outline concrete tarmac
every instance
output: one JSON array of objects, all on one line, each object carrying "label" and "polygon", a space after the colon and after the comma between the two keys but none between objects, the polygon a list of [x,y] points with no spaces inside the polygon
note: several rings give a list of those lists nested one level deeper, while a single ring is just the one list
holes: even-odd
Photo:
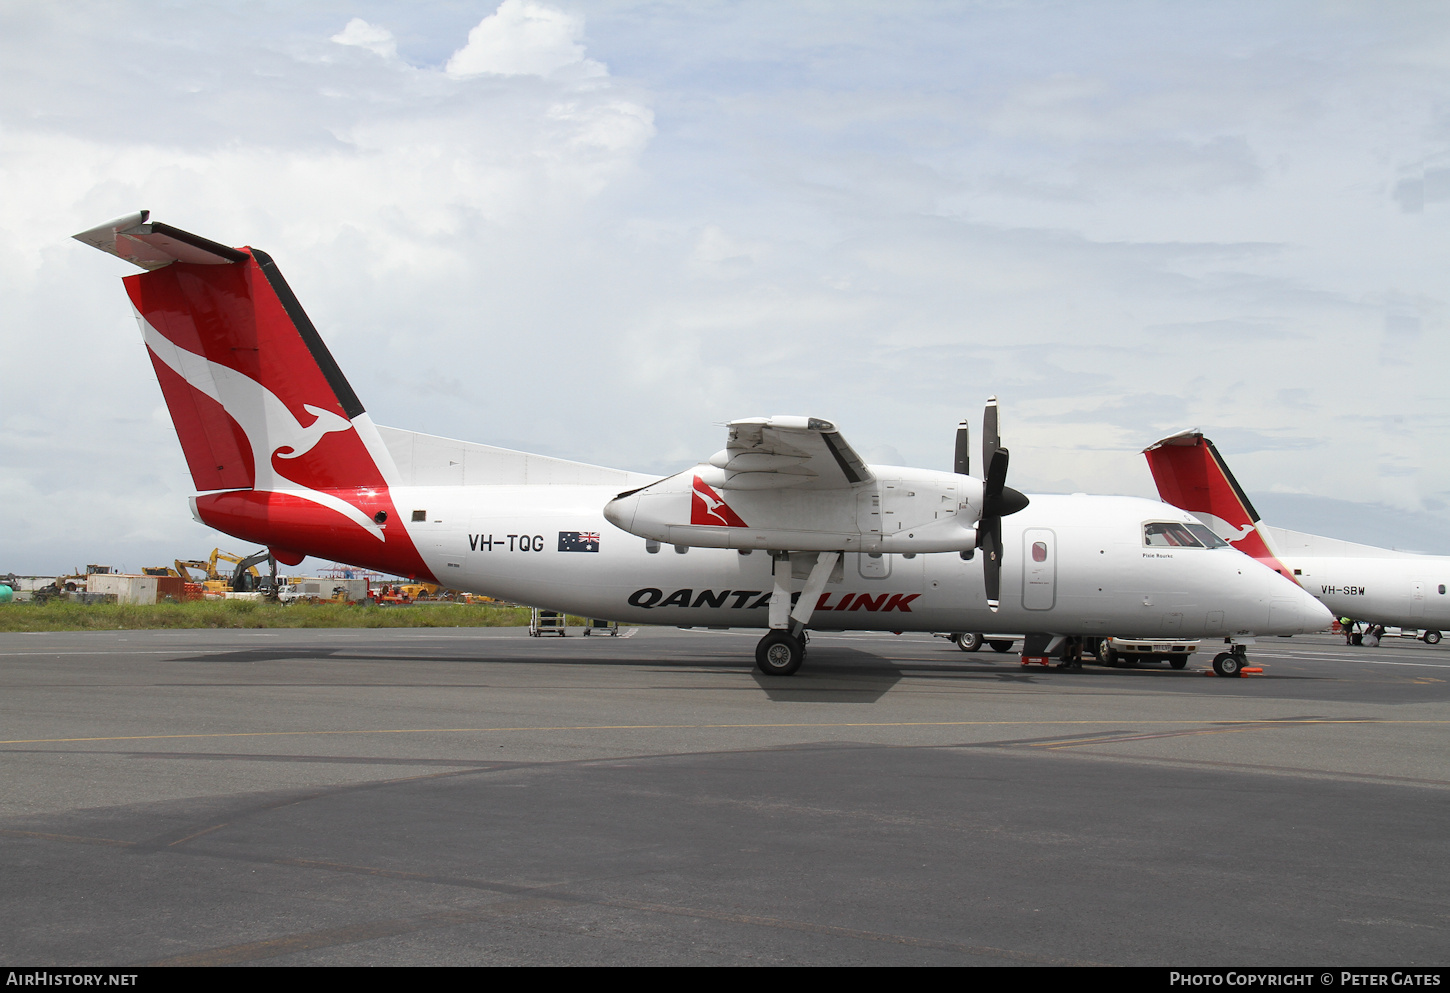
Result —
[{"label": "concrete tarmac", "polygon": [[1382,648],[1349,648],[1333,637],[1267,639],[1250,652],[1265,673],[1236,680],[1207,676],[1208,653],[1185,669],[1021,669],[1015,655],[963,654],[946,641],[919,635],[817,635],[797,677],[763,677],[751,667],[758,633],[641,628],[622,638],[529,639],[519,628],[0,634],[0,956],[8,965],[307,964],[1446,965],[1450,960],[1450,884],[1439,848],[1450,807],[1450,647],[1389,639]]}]

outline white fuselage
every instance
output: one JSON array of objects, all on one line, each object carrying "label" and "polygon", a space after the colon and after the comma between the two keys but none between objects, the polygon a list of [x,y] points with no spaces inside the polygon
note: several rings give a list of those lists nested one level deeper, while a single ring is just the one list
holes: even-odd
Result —
[{"label": "white fuselage", "polygon": [[1280,560],[1306,590],[1338,616],[1407,628],[1450,631],[1450,557],[1400,552],[1261,525],[1260,529]]},{"label": "white fuselage", "polygon": [[[981,556],[965,561],[956,552],[907,554],[848,552],[818,601],[810,627],[820,630],[1006,630],[1029,633],[1196,637],[1290,634],[1325,629],[1330,615],[1301,589],[1233,548],[1147,548],[1142,525],[1149,521],[1193,521],[1193,517],[1159,502],[1127,497],[1041,495],[1024,511],[1005,519],[1001,609],[993,614],[986,605]],[[407,531],[436,578],[450,587],[587,616],[636,623],[766,628],[772,580],[769,552],[666,545],[623,532],[606,521],[602,509],[620,490],[612,485],[484,485],[480,486],[397,486],[391,491]],[[425,511],[426,521],[411,522],[414,510]],[[598,534],[598,542],[580,542],[578,535]]]}]

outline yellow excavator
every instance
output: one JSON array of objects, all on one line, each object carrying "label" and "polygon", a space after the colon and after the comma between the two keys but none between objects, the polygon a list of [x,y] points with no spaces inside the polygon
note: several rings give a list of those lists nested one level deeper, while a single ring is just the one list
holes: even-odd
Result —
[{"label": "yellow excavator", "polygon": [[[245,557],[240,556],[215,548],[207,560],[178,560],[174,561],[175,571],[185,582],[202,584],[208,592],[216,593],[257,591],[269,586],[275,587],[275,561],[265,549]],[[228,577],[218,572],[218,561],[231,563],[235,566]],[[271,562],[271,572],[266,581],[256,565],[263,562]]]}]

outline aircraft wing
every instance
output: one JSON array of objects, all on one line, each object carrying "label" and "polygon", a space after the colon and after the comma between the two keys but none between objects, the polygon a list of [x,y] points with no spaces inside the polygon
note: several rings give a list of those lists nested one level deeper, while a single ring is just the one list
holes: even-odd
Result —
[{"label": "aircraft wing", "polygon": [[618,495],[605,506],[604,518],[622,530],[646,539],[686,547],[787,550],[793,552],[963,552],[977,547],[976,524],[984,502],[982,481],[962,474],[901,469],[910,479],[879,479],[828,420],[800,416],[739,419],[728,424],[728,446],[698,466]]},{"label": "aircraft wing", "polygon": [[763,417],[730,421],[727,448],[708,459],[709,464],[723,471],[725,477],[718,483],[723,489],[744,490],[797,489],[823,490],[842,489],[873,481],[874,476],[864,462],[842,437],[833,423],[819,418],[798,416]]}]

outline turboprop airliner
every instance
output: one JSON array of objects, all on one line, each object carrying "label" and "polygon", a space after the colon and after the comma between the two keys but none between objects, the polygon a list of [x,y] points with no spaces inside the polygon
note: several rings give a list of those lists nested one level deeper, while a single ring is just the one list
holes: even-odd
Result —
[{"label": "turboprop airliner", "polygon": [[374,425],[270,256],[253,248],[232,248],[159,222],[142,210],[74,236],[146,270],[123,280],[198,492],[190,501],[195,519],[236,538],[266,545],[280,562],[296,565],[308,554],[589,617],[638,623],[766,629],[755,658],[766,674],[790,675],[803,663],[808,630],[1010,630],[1029,634],[1224,637],[1240,658],[1255,636],[1322,630],[1331,623],[1329,612],[1299,587],[1214,538],[1189,514],[1156,502],[1122,496],[1026,496],[1005,485],[1009,452],[999,443],[996,404],[989,404],[983,443],[984,478],[970,476],[966,425],[958,427],[955,472],[865,464],[830,420],[793,415],[731,421],[723,451],[666,479]]},{"label": "turboprop airliner", "polygon": [[1163,501],[1194,514],[1222,538],[1284,576],[1292,578],[1341,618],[1424,631],[1424,641],[1435,645],[1450,626],[1450,557],[1401,552],[1265,525],[1214,445],[1201,432],[1188,430],[1156,442],[1144,452]]}]

